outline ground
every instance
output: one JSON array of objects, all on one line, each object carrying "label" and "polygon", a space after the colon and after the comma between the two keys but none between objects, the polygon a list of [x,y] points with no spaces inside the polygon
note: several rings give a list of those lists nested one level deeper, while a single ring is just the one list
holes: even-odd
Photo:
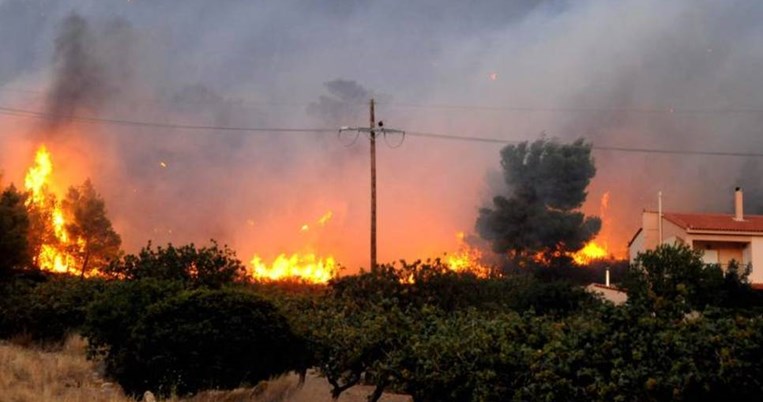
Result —
[{"label": "ground", "polygon": [[[53,351],[10,343],[0,343],[0,402],[135,402],[123,394],[119,386],[102,378],[98,373],[97,364],[85,358],[86,341],[77,336],[69,338],[62,348]],[[298,376],[288,375],[260,385],[257,390],[251,389],[239,389],[232,391],[205,392],[194,397],[182,399],[172,398],[167,402],[331,402],[329,386],[326,380],[314,374],[307,376],[304,386],[298,387]],[[357,386],[344,392],[338,402],[364,402],[373,387]],[[382,402],[407,402],[411,400],[409,396],[387,394],[382,397]]]}]

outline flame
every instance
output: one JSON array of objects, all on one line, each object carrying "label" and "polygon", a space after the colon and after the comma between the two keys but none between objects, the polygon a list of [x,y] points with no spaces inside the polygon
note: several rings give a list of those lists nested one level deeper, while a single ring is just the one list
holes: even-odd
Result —
[{"label": "flame", "polygon": [[570,255],[578,265],[586,265],[596,260],[608,258],[612,255],[608,250],[608,241],[610,230],[610,220],[607,213],[609,206],[610,192],[605,192],[602,196],[600,201],[599,216],[602,222],[602,229],[596,238],[588,243],[580,250]]},{"label": "flame", "polygon": [[313,253],[309,253],[301,255],[296,253],[289,256],[282,254],[278,255],[271,264],[266,264],[259,255],[255,255],[250,262],[252,268],[251,275],[255,280],[267,282],[271,281],[294,280],[302,282],[318,284],[325,284],[337,275],[337,263],[333,257],[320,258]]},{"label": "flame", "polygon": [[[267,263],[256,253],[250,261],[250,275],[254,280],[267,282],[295,280],[301,282],[317,284],[324,284],[338,275],[338,265],[332,255],[322,258],[313,253],[294,253],[289,256],[285,253],[280,253],[271,263]],[[333,216],[333,211],[327,211],[315,222],[318,227],[324,227]],[[311,230],[311,224],[305,223],[300,228],[300,232],[304,233]]]},{"label": "flame", "polygon": [[67,251],[68,246],[77,245],[82,246],[84,242],[82,239],[71,240],[66,228],[67,221],[60,204],[49,190],[53,169],[52,157],[45,145],[41,145],[37,151],[35,157],[34,165],[28,169],[24,182],[25,188],[30,195],[25,204],[29,210],[35,210],[41,212],[41,216],[49,219],[49,224],[52,229],[54,240],[41,244],[39,254],[33,258],[39,269],[62,273],[71,272],[77,264],[73,255]]},{"label": "flame", "polygon": [[610,255],[605,247],[598,244],[594,241],[588,243],[580,250],[572,254],[572,257],[575,262],[580,265],[586,265],[590,263],[595,260],[607,258]]},{"label": "flame", "polygon": [[459,242],[459,249],[454,253],[445,256],[444,262],[451,271],[458,272],[470,272],[474,274],[478,277],[484,278],[489,276],[490,271],[489,267],[481,263],[482,257],[482,252],[478,249],[467,244],[464,240],[466,236],[464,232],[457,232],[456,236]]}]

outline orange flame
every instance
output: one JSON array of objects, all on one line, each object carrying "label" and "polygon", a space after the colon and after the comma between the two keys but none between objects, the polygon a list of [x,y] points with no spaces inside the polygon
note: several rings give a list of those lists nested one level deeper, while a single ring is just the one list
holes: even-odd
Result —
[{"label": "orange flame", "polygon": [[[271,263],[267,263],[256,253],[250,261],[250,275],[254,280],[265,282],[294,280],[301,282],[317,284],[324,284],[338,275],[338,265],[332,255],[322,258],[313,253],[294,253],[289,256],[285,253],[280,253]],[[325,226],[333,216],[333,211],[327,211],[315,222],[319,228]],[[311,230],[310,224],[305,223],[300,228],[300,232],[304,233]]]},{"label": "orange flame", "polygon": [[312,253],[300,255],[295,253],[290,256],[283,254],[278,255],[271,264],[265,264],[261,257],[256,254],[250,262],[252,269],[251,274],[254,280],[268,282],[272,281],[293,280],[304,282],[318,284],[325,284],[337,275],[337,264],[333,257],[321,258]]},{"label": "orange flame", "polygon": [[38,255],[33,258],[39,269],[62,273],[70,272],[75,269],[76,261],[73,255],[67,251],[67,248],[74,244],[82,245],[82,239],[75,239],[73,243],[66,229],[66,219],[60,204],[56,199],[54,195],[49,192],[49,186],[53,172],[53,165],[51,155],[45,146],[41,145],[36,153],[34,164],[26,174],[24,184],[29,196],[26,202],[27,209],[39,211],[41,216],[50,219],[47,223],[52,228],[54,241],[42,242]]},{"label": "orange flame", "polygon": [[471,246],[464,241],[465,236],[465,232],[459,232],[455,235],[459,240],[459,248],[457,252],[445,256],[445,263],[453,272],[470,272],[474,274],[478,277],[484,278],[488,276],[490,272],[490,268],[481,263],[482,257],[481,251]]},{"label": "orange flame", "polygon": [[588,243],[580,250],[572,254],[572,257],[575,262],[580,265],[586,265],[596,260],[601,259],[607,258],[609,255],[606,248],[598,244],[594,241]]},{"label": "orange flame", "polygon": [[580,265],[586,265],[596,260],[608,258],[612,255],[608,250],[608,244],[610,221],[607,216],[607,211],[609,207],[610,192],[605,192],[602,196],[600,201],[599,216],[602,222],[602,229],[596,238],[588,243],[580,250],[571,255],[574,261]]}]

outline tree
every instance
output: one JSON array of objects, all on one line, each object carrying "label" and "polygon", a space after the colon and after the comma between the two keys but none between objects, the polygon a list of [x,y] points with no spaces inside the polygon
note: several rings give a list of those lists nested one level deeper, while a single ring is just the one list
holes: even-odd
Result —
[{"label": "tree", "polygon": [[[129,394],[135,395],[149,389],[163,396],[173,394],[184,395],[207,389],[231,389],[246,384],[254,385],[263,380],[293,370],[299,354],[303,351],[302,340],[294,335],[285,317],[269,302],[250,292],[234,289],[216,290],[200,289],[169,293],[165,291],[157,301],[146,306],[150,299],[160,295],[155,292],[167,286],[154,282],[121,282],[116,285],[117,292],[108,291],[92,304],[88,317],[88,334],[94,336],[105,355],[107,374],[114,377]],[[117,337],[113,324],[124,328]]]},{"label": "tree", "polygon": [[749,308],[760,303],[756,294],[749,285],[748,279],[750,267],[740,268],[738,263],[733,261],[724,272],[718,264],[706,264],[702,259],[702,252],[683,244],[669,245],[664,244],[638,255],[626,278],[624,285],[628,290],[629,304],[645,307],[655,312],[674,313],[680,316],[691,310],[704,310],[707,306],[728,307],[744,307]]},{"label": "tree", "polygon": [[11,185],[0,194],[0,272],[13,268],[27,266],[31,264],[31,251],[28,236],[30,221],[25,205],[24,206],[25,197]]},{"label": "tree", "polygon": [[493,208],[481,208],[476,224],[477,232],[492,244],[493,250],[498,253],[506,253],[520,265],[540,255],[546,261],[552,261],[567,257],[565,253],[579,250],[599,232],[602,223],[598,217],[587,217],[579,210],[587,196],[586,188],[596,171],[591,154],[591,145],[579,139],[570,144],[562,144],[552,140],[541,139],[530,144],[526,142],[505,147],[501,152],[501,161],[505,181],[509,190],[509,197],[500,195],[493,198]]},{"label": "tree", "polygon": [[129,280],[139,280],[149,278],[160,280],[179,281],[192,286],[199,286],[217,288],[242,278],[245,273],[245,268],[236,257],[235,252],[224,245],[221,249],[213,239],[211,246],[198,248],[192,244],[177,247],[171,244],[154,249],[150,243],[136,255],[131,254],[114,261],[104,269],[104,273],[120,279]]},{"label": "tree", "polygon": [[114,230],[111,223],[106,214],[105,202],[96,192],[91,182],[87,180],[81,187],[71,187],[62,203],[62,208],[70,219],[65,228],[73,241],[69,247],[71,253],[77,260],[81,268],[81,272],[83,276],[94,267],[99,268],[106,266],[109,262],[119,256],[121,238]]}]

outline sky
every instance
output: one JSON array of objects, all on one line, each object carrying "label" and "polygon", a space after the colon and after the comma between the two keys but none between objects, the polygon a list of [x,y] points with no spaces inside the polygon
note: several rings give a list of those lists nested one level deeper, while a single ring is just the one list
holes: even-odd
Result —
[{"label": "sky", "polygon": [[[309,252],[334,256],[351,271],[367,265],[370,196],[368,140],[332,131],[342,126],[368,125],[367,98],[377,98],[376,116],[388,127],[417,132],[518,141],[546,138],[568,141],[583,137],[597,147],[755,153],[762,148],[763,80],[757,79],[763,66],[763,3],[753,0],[704,0],[452,1],[208,1],[0,0],[0,107],[45,113],[49,118],[0,112],[0,167],[4,182],[21,183],[37,147],[44,142],[53,153],[58,191],[91,179],[102,196],[128,253],[153,240],[154,244],[218,241],[232,246],[244,261],[256,253],[268,259],[280,253]],[[457,232],[473,233],[478,209],[506,190],[500,179],[499,143],[442,140],[411,135],[378,142],[379,261],[433,257],[458,248]],[[593,150],[597,168],[584,210],[598,215],[604,193],[610,198],[602,236],[613,252],[623,255],[627,242],[639,226],[642,209],[656,209],[658,191],[662,191],[666,211],[732,212],[734,186],[744,186],[748,213],[763,213],[762,163],[759,157],[633,153]],[[192,130],[70,121],[69,115],[125,121],[225,127],[327,129],[323,132]],[[322,226],[317,221],[330,210],[332,218]]]}]

